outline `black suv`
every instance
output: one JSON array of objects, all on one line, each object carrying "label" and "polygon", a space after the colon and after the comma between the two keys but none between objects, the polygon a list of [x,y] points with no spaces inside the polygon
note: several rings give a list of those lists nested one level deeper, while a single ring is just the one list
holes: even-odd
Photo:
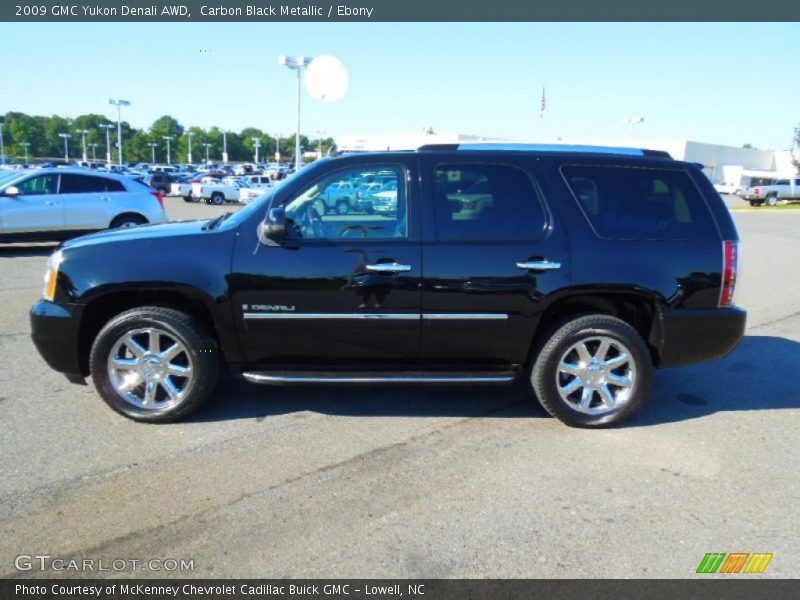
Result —
[{"label": "black suv", "polygon": [[[738,236],[727,208],[698,166],[673,160],[665,153],[630,149],[512,145],[424,146],[416,151],[354,154],[318,161],[238,212],[207,221],[183,222],[98,233],[66,242],[49,260],[43,297],[31,310],[33,341],[49,365],[79,383],[90,373],[101,396],[114,410],[139,421],[161,422],[177,419],[196,409],[212,393],[222,365],[256,384],[322,383],[503,384],[523,378],[548,412],[573,427],[613,426],[633,414],[649,395],[654,367],[671,367],[725,356],[742,340],[746,313],[732,304],[737,270]],[[378,172],[383,176],[385,212],[326,214],[325,190],[342,182],[365,181]]]}]

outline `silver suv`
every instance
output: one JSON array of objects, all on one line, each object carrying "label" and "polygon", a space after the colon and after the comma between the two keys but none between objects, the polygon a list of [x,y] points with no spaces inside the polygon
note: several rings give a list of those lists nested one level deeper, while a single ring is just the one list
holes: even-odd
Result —
[{"label": "silver suv", "polygon": [[144,185],[124,176],[108,173],[97,173],[78,168],[60,168],[31,171],[0,171],[0,242],[68,239],[87,232],[111,228],[129,227],[149,223],[165,223],[167,219],[161,194]]}]

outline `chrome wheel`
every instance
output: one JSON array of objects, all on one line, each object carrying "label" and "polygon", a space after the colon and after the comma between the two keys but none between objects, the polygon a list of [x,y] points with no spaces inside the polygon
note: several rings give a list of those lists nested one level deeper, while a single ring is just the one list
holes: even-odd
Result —
[{"label": "chrome wheel", "polygon": [[126,402],[136,407],[152,411],[161,411],[169,409],[182,402],[191,389],[194,378],[191,356],[184,345],[175,335],[153,326],[129,331],[121,336],[114,344],[109,355],[107,365],[108,377],[116,393]]},{"label": "chrome wheel", "polygon": [[556,386],[561,399],[569,406],[579,412],[590,415],[600,415],[614,411],[628,402],[636,383],[636,365],[629,349],[618,340],[605,336],[595,336],[586,338],[570,346],[559,360],[556,375]]}]

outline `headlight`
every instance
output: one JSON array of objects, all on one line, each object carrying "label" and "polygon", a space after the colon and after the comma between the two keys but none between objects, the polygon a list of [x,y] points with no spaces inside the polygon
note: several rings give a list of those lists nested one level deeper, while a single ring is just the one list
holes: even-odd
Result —
[{"label": "headlight", "polygon": [[58,272],[60,264],[63,260],[62,251],[58,250],[51,255],[48,261],[46,271],[44,277],[44,283],[42,293],[42,297],[46,300],[51,301],[54,299]]}]

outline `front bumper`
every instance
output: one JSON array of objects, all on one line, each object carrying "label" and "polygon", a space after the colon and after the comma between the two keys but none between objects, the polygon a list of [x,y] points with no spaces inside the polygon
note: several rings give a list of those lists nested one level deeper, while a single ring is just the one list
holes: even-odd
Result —
[{"label": "front bumper", "polygon": [[735,308],[663,310],[652,340],[660,356],[659,367],[678,366],[722,358],[734,350],[743,339],[746,322],[746,310]]},{"label": "front bumper", "polygon": [[82,306],[69,304],[56,304],[45,300],[41,300],[32,307],[30,314],[32,338],[35,346],[45,361],[52,369],[66,374],[71,381],[85,376],[80,362],[79,333],[80,313]]}]

